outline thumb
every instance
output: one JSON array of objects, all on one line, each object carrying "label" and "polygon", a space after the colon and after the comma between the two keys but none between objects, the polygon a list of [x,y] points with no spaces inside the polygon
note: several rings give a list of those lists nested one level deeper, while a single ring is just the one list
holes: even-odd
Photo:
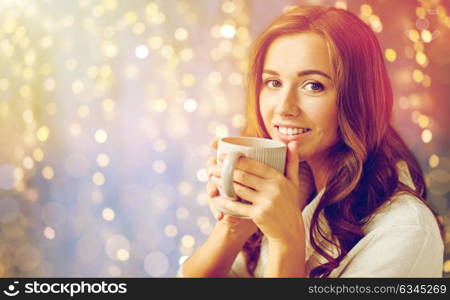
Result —
[{"label": "thumb", "polygon": [[299,144],[297,141],[293,141],[288,143],[287,147],[287,151],[286,172],[286,176],[288,179],[296,184],[298,184],[299,176],[299,164],[300,162],[298,157],[297,150],[299,146]]}]

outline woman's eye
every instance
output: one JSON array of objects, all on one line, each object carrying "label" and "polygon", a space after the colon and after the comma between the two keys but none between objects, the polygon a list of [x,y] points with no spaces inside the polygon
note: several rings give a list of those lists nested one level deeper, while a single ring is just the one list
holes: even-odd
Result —
[{"label": "woman's eye", "polygon": [[306,83],[305,86],[304,86],[306,90],[314,92],[319,92],[323,90],[324,90],[324,85],[319,82],[310,82]]},{"label": "woman's eye", "polygon": [[264,84],[270,88],[277,88],[281,87],[281,82],[277,80],[266,80]]}]

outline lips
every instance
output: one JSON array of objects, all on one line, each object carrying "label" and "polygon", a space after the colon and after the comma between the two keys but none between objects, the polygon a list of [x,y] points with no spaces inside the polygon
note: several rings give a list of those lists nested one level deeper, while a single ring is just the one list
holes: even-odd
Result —
[{"label": "lips", "polygon": [[275,125],[275,129],[278,136],[282,141],[287,143],[291,141],[298,140],[303,138],[310,133],[312,129],[297,126],[289,125]]},{"label": "lips", "polygon": [[288,135],[294,135],[302,133],[304,133],[310,130],[309,128],[296,128],[291,127],[277,126],[276,128],[282,133]]}]

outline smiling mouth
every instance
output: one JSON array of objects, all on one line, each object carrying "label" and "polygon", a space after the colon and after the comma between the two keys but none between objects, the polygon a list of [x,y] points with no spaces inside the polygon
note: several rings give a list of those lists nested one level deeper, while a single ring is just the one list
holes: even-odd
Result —
[{"label": "smiling mouth", "polygon": [[275,126],[275,127],[279,133],[280,133],[287,136],[295,136],[309,132],[312,129],[308,128],[295,128],[291,127]]}]

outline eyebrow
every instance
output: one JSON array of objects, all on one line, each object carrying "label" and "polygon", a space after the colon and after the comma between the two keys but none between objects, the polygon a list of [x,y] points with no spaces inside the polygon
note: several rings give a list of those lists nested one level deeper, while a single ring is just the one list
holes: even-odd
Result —
[{"label": "eyebrow", "polygon": [[[330,80],[332,80],[331,76],[324,72],[319,70],[315,70],[311,69],[312,70],[304,70],[297,73],[298,78],[299,77],[307,75],[316,74],[320,75],[329,79]],[[280,76],[277,72],[272,70],[266,69],[265,70],[264,68],[263,73],[272,74],[270,75]]]}]

